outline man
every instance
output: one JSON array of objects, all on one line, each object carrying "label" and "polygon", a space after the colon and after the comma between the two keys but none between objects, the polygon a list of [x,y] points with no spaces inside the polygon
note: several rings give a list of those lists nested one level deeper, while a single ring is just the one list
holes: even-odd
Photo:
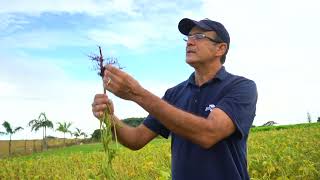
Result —
[{"label": "man", "polygon": [[[122,124],[116,128],[119,141],[128,148],[135,150],[142,148],[159,134],[166,138],[171,134],[172,168],[172,178],[176,180],[237,179],[249,179],[247,168],[246,144],[250,128],[254,119],[257,99],[257,92],[255,83],[245,78],[228,73],[223,66],[229,48],[230,40],[228,32],[221,23],[206,19],[199,21],[184,18],[179,23],[178,27],[181,33],[186,35],[186,61],[195,70],[187,80],[167,90],[163,98],[161,99],[140,86],[138,82],[126,73],[112,66],[107,66],[104,76],[104,87],[120,98],[133,101],[150,113],[142,124],[136,128],[124,125],[116,116],[112,115],[115,123]],[[94,99],[92,111],[97,118],[101,117],[107,106],[114,107],[106,95],[98,94]]]}]

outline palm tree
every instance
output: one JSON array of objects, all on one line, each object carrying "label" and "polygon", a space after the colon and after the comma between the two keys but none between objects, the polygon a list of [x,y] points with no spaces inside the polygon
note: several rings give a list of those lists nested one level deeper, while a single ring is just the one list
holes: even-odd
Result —
[{"label": "palm tree", "polygon": [[77,128],[76,127],[76,131],[72,134],[76,137],[76,139],[80,136],[81,136],[83,132],[82,131],[81,129]]},{"label": "palm tree", "polygon": [[69,133],[72,134],[72,133],[69,129],[72,123],[68,122],[70,123],[63,122],[63,123],[58,122],[59,125],[57,129],[56,130],[64,133],[64,147],[65,145],[65,133]]},{"label": "palm tree", "polygon": [[21,127],[20,126],[15,128],[11,127],[10,123],[6,121],[5,120],[3,124],[2,124],[3,126],[6,130],[6,132],[0,132],[0,134],[10,135],[9,146],[9,157],[11,154],[11,139],[12,135],[16,133],[17,131],[22,130],[24,129]]},{"label": "palm tree", "polygon": [[80,129],[78,128],[76,128],[76,130],[73,134],[76,138],[80,136],[84,136],[85,139],[87,136],[87,134]]},{"label": "palm tree", "polygon": [[49,120],[47,118],[45,113],[43,112],[42,111],[38,117],[38,119],[34,119],[29,122],[28,125],[29,126],[31,126],[31,131],[35,130],[36,131],[37,131],[41,128],[43,128],[43,148],[47,149],[46,134],[46,129],[49,128],[53,128],[53,123]]},{"label": "palm tree", "polygon": [[84,136],[84,140],[88,135],[84,132],[83,132],[79,135],[83,135]]},{"label": "palm tree", "polygon": [[76,138],[76,142],[77,140],[77,138],[81,136],[84,136],[84,140],[87,135],[86,133],[82,132],[82,130],[78,128],[76,128],[76,130],[73,134]]}]

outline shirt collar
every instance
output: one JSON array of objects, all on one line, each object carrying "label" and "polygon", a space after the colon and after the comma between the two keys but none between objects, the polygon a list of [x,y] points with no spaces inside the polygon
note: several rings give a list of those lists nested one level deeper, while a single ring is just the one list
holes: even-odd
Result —
[{"label": "shirt collar", "polygon": [[[221,81],[222,81],[227,77],[228,73],[225,69],[225,68],[223,65],[218,71],[215,76],[215,77],[211,79],[207,82],[204,84],[207,84],[215,81],[215,79],[217,79]],[[186,81],[189,82],[185,85],[191,84],[196,86],[195,79],[195,72],[193,72],[190,76],[188,80]]]}]

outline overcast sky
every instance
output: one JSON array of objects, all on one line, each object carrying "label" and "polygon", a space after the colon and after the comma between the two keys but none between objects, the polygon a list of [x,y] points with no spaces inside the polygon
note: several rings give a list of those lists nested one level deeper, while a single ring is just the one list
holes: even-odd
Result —
[{"label": "overcast sky", "polygon": [[[208,18],[222,22],[229,31],[231,39],[230,48],[225,65],[227,71],[254,80],[257,84],[259,96],[254,124],[259,125],[272,120],[280,124],[293,124],[307,122],[307,112],[310,112],[313,122],[320,116],[320,70],[320,24],[319,1],[315,0],[277,0],[261,1],[251,0],[237,1],[191,0],[187,1],[179,0],[118,0],[74,1],[56,0],[52,1],[38,0],[1,0],[0,5],[0,122],[9,121],[13,127],[21,126],[26,129],[13,136],[14,139],[29,138],[41,138],[42,132],[33,133],[27,125],[29,121],[38,117],[41,112],[46,112],[48,118],[54,122],[73,122],[71,129],[79,128],[89,134],[99,127],[98,121],[92,116],[91,105],[94,95],[102,92],[102,83],[87,55],[98,52],[97,45],[102,46],[105,57],[117,57],[124,70],[133,76],[147,89],[161,97],[167,89],[187,79],[194,70],[185,63],[185,43],[177,28],[177,24],[182,18],[187,17],[198,20]],[[137,117],[145,117],[148,113],[134,103],[122,100],[110,95],[115,104],[115,112],[120,118]],[[62,133],[48,130],[48,135],[63,137]],[[7,136],[1,136],[0,139],[7,139]],[[0,126],[0,132],[5,130]]]}]

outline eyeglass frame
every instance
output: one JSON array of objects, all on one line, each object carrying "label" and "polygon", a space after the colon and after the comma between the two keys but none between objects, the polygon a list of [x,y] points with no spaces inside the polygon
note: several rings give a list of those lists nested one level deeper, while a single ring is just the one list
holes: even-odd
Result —
[{"label": "eyeglass frame", "polygon": [[223,42],[221,39],[220,41],[218,36],[218,39],[212,39],[214,38],[209,37],[206,35],[202,33],[195,33],[197,34],[189,35],[186,36],[182,39],[186,42],[191,38],[195,40],[199,40],[204,39],[206,38],[215,43],[223,43]]}]

